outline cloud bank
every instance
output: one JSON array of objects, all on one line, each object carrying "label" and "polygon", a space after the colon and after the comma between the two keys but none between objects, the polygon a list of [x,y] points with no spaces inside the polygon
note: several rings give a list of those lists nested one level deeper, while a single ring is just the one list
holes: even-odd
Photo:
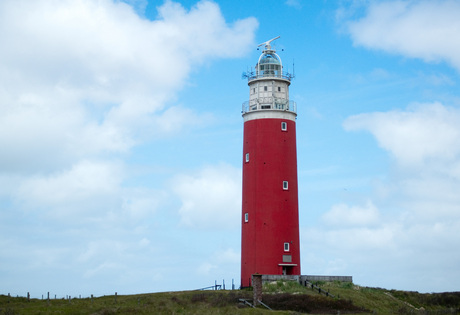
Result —
[{"label": "cloud bank", "polygon": [[401,55],[412,58],[418,58],[428,62],[436,62],[445,61],[460,72],[460,43],[457,39],[460,31],[460,21],[458,17],[460,13],[460,5],[459,1],[446,0],[442,1],[395,1],[371,2],[366,8],[365,16],[357,20],[348,22],[348,31],[355,45]]},{"label": "cloud bank", "polygon": [[[388,172],[369,180],[371,192],[361,194],[352,201],[333,205],[323,216],[319,226],[303,230],[304,243],[322,244],[307,255],[313,270],[322,265],[329,273],[339,273],[350,269],[358,283],[372,277],[377,285],[389,288],[395,283],[400,283],[399,289],[411,289],[415,287],[428,291],[445,290],[456,290],[455,284],[445,287],[451,278],[460,277],[457,266],[460,262],[456,249],[460,243],[460,238],[456,232],[460,227],[460,149],[460,111],[455,101],[421,101],[414,99],[406,108],[356,114],[349,117],[342,124],[347,132],[365,132],[371,134],[378,145],[389,158]],[[459,19],[460,6],[457,1],[393,1],[367,2],[357,7],[355,2],[348,11],[340,9],[337,13],[354,45],[399,55],[405,58],[417,58],[429,64],[443,62],[460,72],[460,42],[456,40],[460,27]],[[430,80],[433,86],[455,83],[439,74],[433,74]],[[357,9],[364,9],[362,17],[354,18]],[[400,104],[386,104],[385,108],[398,108]],[[316,256],[315,251],[325,253],[322,257]],[[382,63],[381,70],[387,71]]]},{"label": "cloud bank", "polygon": [[[152,259],[170,254],[166,247],[176,245],[157,241],[179,225],[172,214],[180,212],[169,200],[174,191],[170,188],[136,184],[134,179],[138,174],[129,165],[129,158],[137,146],[166,138],[200,122],[209,115],[175,104],[177,94],[185,85],[192,72],[221,58],[235,58],[245,55],[254,43],[254,34],[259,22],[251,17],[227,23],[216,3],[202,0],[189,9],[169,0],[157,8],[157,18],[149,20],[139,14],[147,5],[146,1],[74,0],[52,1],[5,0],[0,2],[0,113],[0,208],[1,264],[2,284],[13,294],[22,294],[26,285],[28,290],[41,292],[43,283],[49,283],[50,291],[67,292],[69,283],[83,292],[86,285],[77,279],[86,278],[85,283],[100,283],[90,290],[96,294],[103,294],[112,284],[102,284],[109,274],[113,285],[127,284],[147,279],[158,279],[170,267]],[[175,174],[180,182],[178,193],[186,202],[197,187],[188,185],[188,175]],[[220,180],[213,167],[205,165],[199,179],[218,189]],[[226,201],[215,200],[204,208],[208,214],[214,209],[235,209]],[[235,170],[230,170],[221,188],[234,190]],[[180,210],[191,221],[195,207]],[[41,268],[54,271],[52,279],[46,278],[46,272],[36,275]],[[139,290],[156,290],[149,283],[137,286]],[[29,278],[26,284],[17,279]],[[144,275],[132,271],[133,266]],[[169,230],[162,224],[167,221]]]}]

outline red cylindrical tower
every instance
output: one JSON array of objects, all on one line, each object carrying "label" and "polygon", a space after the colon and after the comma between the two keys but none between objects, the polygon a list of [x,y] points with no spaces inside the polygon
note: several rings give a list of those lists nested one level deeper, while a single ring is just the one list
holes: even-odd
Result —
[{"label": "red cylindrical tower", "polygon": [[265,47],[256,66],[255,73],[248,74],[248,83],[250,90],[250,99],[243,104],[244,132],[243,157],[242,239],[241,262],[241,287],[251,286],[251,274],[290,275],[300,275],[300,258],[296,144],[296,103],[289,100],[289,87],[292,75],[283,72],[282,61],[270,45],[273,39],[264,43]]}]

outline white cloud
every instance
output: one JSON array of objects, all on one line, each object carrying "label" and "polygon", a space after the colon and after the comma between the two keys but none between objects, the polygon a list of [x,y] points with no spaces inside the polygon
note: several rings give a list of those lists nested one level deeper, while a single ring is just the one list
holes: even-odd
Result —
[{"label": "white cloud", "polygon": [[[376,189],[365,206],[341,204],[333,206],[323,217],[324,228],[309,229],[303,234],[306,242],[317,243],[327,247],[332,259],[342,259],[350,263],[346,270],[353,270],[353,265],[365,266],[354,271],[358,276],[366,277],[373,273],[373,264],[384,264],[387,269],[386,274],[411,274],[416,270],[425,270],[426,277],[411,284],[423,288],[436,289],[431,285],[426,287],[425,282],[433,283],[439,279],[448,279],[459,275],[454,265],[460,261],[460,256],[452,252],[452,248],[456,248],[460,242],[460,238],[455,231],[460,225],[460,175],[460,110],[437,103],[412,105],[408,109],[362,114],[349,117],[344,123],[345,129],[351,131],[363,130],[371,133],[382,148],[391,154],[393,161],[391,171],[386,178],[377,180]],[[390,276],[380,280],[383,286],[390,286],[397,276]],[[440,269],[439,260],[449,260],[454,263],[442,263],[444,267]]]},{"label": "white cloud", "polygon": [[434,160],[452,163],[460,157],[460,111],[454,108],[446,107],[439,103],[423,104],[412,106],[408,111],[401,111],[397,110],[388,112],[381,112],[361,114],[349,117],[344,123],[345,130],[368,130],[375,136],[380,146],[391,153],[398,163],[407,167],[419,167],[430,160]]},{"label": "white cloud", "polygon": [[191,175],[179,175],[174,178],[172,182],[172,189],[179,197],[182,204],[179,210],[179,214],[181,218],[181,223],[186,226],[197,227],[209,227],[220,229],[237,226],[240,222],[238,218],[241,210],[241,170],[225,164],[215,166],[207,166],[200,170],[197,174]]},{"label": "white cloud", "polygon": [[448,219],[460,219],[460,197],[458,193],[460,186],[460,110],[436,103],[411,106],[407,111],[396,111],[362,114],[350,117],[343,123],[346,130],[367,130],[374,136],[381,147],[391,153],[396,163],[393,174],[380,187],[386,193],[380,197],[387,199],[397,199],[405,210],[415,214],[418,220],[427,220],[431,222],[436,222]]},{"label": "white cloud", "polygon": [[197,273],[203,275],[207,276],[211,274],[212,271],[213,273],[215,269],[216,270],[218,266],[210,263],[208,262],[204,262],[198,267],[197,272]]},{"label": "white cloud", "polygon": [[96,217],[100,217],[120,203],[120,197],[121,191],[120,186],[123,176],[123,171],[121,167],[118,163],[113,163],[89,161],[83,160],[73,166],[71,169],[49,175],[38,175],[31,177],[22,179],[14,193],[14,198],[17,205],[28,211],[34,211],[38,210],[39,213],[45,214],[54,219],[64,218],[69,219]]},{"label": "white cloud", "polygon": [[[170,187],[156,189],[151,186],[162,186],[163,177],[140,183],[137,179],[146,175],[132,170],[145,169],[135,164],[138,156],[133,147],[151,140],[160,140],[173,134],[178,135],[212,119],[212,114],[198,112],[177,104],[178,93],[186,84],[191,73],[219,58],[233,58],[245,55],[253,43],[258,22],[253,17],[227,23],[215,2],[200,1],[189,10],[170,0],[158,7],[158,15],[153,22],[143,17],[146,0],[113,1],[109,0],[52,1],[44,0],[6,0],[0,2],[0,127],[0,231],[2,242],[1,260],[6,262],[1,283],[19,292],[24,285],[38,293],[45,281],[58,293],[76,289],[101,295],[111,288],[129,285],[136,290],[164,290],[169,284],[139,284],[146,279],[156,279],[172,270],[170,264],[157,260],[160,255],[170,262],[171,248],[184,248],[169,240],[170,227],[175,225],[177,218],[168,207],[171,199]],[[216,222],[239,221],[240,181],[239,170],[226,166],[205,168],[196,179],[209,190],[211,196],[202,209],[186,208],[183,219],[198,226],[208,219],[198,213],[203,210]],[[179,194],[187,201],[200,201],[187,193],[187,180],[194,177],[180,177]],[[89,278],[74,287],[69,289],[68,283],[76,283],[84,277]],[[53,269],[53,278],[45,273]],[[157,148],[148,146],[150,153]],[[36,269],[43,270],[36,276]]]},{"label": "white cloud", "polygon": [[216,252],[213,256],[214,256],[216,261],[221,264],[226,263],[230,263],[237,264],[241,262],[241,257],[240,252],[235,251],[233,248],[227,248],[227,249]]},{"label": "white cloud", "polygon": [[[182,88],[190,71],[208,60],[225,57],[237,57],[247,52],[253,41],[257,21],[252,18],[237,21],[230,25],[226,23],[216,3],[202,1],[188,11],[177,3],[167,2],[158,8],[159,14],[157,21],[149,21],[138,16],[127,3],[106,0],[96,1],[15,1],[7,0],[0,3],[0,35],[2,42],[0,53],[0,147],[8,148],[0,159],[0,170],[12,172],[51,171],[75,164],[80,159],[116,153],[125,153],[141,139],[157,136],[169,131],[167,122],[163,128],[150,128],[157,120],[158,115],[173,121],[176,131],[189,122],[182,116],[157,113],[165,108],[165,100],[174,100],[175,93]],[[183,111],[191,116],[200,117],[189,110]]]},{"label": "white cloud", "polygon": [[350,206],[343,204],[334,205],[331,210],[323,215],[323,219],[327,225],[332,225],[345,227],[354,226],[371,226],[376,224],[379,220],[379,214],[378,210],[372,202],[368,201],[364,206]]},{"label": "white cloud", "polygon": [[[226,248],[213,252],[205,261],[200,264],[196,270],[197,274],[202,276],[208,279],[207,281],[217,280],[214,277],[217,275],[221,275],[232,274],[236,275],[239,269],[241,260],[240,252],[236,252],[233,248]],[[230,283],[227,283],[228,287],[225,288],[230,288]]]},{"label": "white cloud", "polygon": [[110,194],[117,190],[121,179],[119,167],[115,164],[110,164],[86,161],[82,161],[67,171],[48,177],[35,177],[25,180],[20,189],[19,194],[23,194],[37,202],[55,203],[70,202],[83,199],[93,195]]},{"label": "white cloud", "polygon": [[149,217],[156,212],[159,207],[167,198],[167,193],[164,191],[156,191],[151,189],[143,188],[137,188],[127,189],[123,189],[122,198],[123,200],[122,209],[127,212],[128,217],[137,220],[141,220]]},{"label": "white cloud", "polygon": [[300,9],[302,6],[301,2],[298,0],[286,0],[285,3],[288,6],[296,8],[296,9]]},{"label": "white cloud", "polygon": [[146,131],[148,129],[150,134],[162,136],[170,134],[175,134],[183,132],[191,127],[206,126],[210,124],[214,119],[213,115],[209,113],[199,115],[190,109],[179,106],[173,106],[153,117],[150,123],[150,126],[146,127]]},{"label": "white cloud", "polygon": [[460,13],[460,2],[451,0],[435,1],[399,1],[369,2],[365,16],[356,21],[349,21],[348,30],[353,40],[354,44],[374,49],[380,49],[392,53],[401,54],[408,57],[417,58],[430,62],[446,61],[460,72],[460,43],[457,39],[460,31],[460,21],[458,17]]}]

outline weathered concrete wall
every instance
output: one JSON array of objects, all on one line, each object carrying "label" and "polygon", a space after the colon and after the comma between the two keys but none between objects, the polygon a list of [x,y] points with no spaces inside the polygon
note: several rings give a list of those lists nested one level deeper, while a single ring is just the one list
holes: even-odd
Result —
[{"label": "weathered concrete wall", "polygon": [[263,283],[281,280],[282,281],[294,281],[298,282],[302,284],[306,281],[314,282],[315,281],[321,281],[330,282],[335,281],[348,282],[352,282],[352,276],[335,276],[315,275],[262,275],[262,281]]},{"label": "weathered concrete wall", "polygon": [[303,283],[306,279],[307,280],[311,282],[316,281],[321,281],[330,282],[334,281],[349,282],[353,282],[352,277],[353,276],[335,276],[315,275],[302,275],[301,277],[300,275],[300,279]]},{"label": "weathered concrete wall", "polygon": [[299,282],[301,276],[297,275],[262,275],[262,281],[263,283],[281,280],[284,281],[295,281]]}]

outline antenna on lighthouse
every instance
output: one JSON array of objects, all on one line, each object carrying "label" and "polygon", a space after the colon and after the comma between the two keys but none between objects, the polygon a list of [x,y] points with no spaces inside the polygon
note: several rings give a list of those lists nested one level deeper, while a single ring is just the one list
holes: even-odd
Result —
[{"label": "antenna on lighthouse", "polygon": [[265,49],[267,50],[271,50],[271,46],[270,43],[275,40],[281,37],[279,36],[278,36],[274,38],[262,43],[257,46],[258,47],[263,46],[261,45],[265,45]]}]

